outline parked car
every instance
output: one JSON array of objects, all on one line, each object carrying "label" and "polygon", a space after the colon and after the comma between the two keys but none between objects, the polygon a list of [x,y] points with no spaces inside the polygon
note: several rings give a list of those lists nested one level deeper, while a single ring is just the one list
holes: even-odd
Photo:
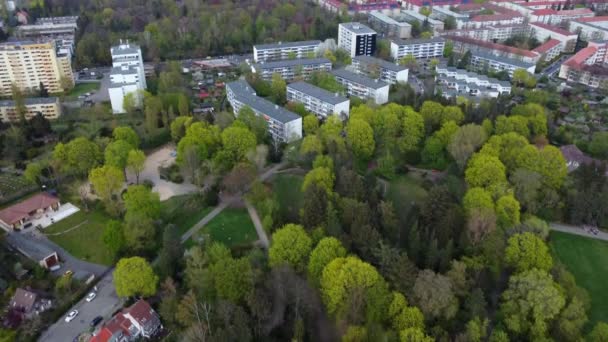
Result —
[{"label": "parked car", "polygon": [[72,310],[65,318],[65,322],[70,322],[79,314],[78,310]]},{"label": "parked car", "polygon": [[72,270],[67,270],[64,274],[64,276],[72,276],[74,274]]},{"label": "parked car", "polygon": [[94,299],[96,298],[96,293],[94,292],[90,292],[86,297],[86,301],[89,302],[90,302]]},{"label": "parked car", "polygon": [[102,316],[98,316],[96,317],[90,322],[90,326],[93,327],[94,327],[100,323],[103,319],[103,317]]}]

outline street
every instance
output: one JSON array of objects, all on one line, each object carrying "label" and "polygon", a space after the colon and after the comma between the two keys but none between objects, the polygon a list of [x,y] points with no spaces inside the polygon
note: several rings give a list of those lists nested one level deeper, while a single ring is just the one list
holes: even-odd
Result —
[{"label": "street", "polygon": [[[96,316],[102,316],[106,320],[110,318],[114,312],[122,307],[123,302],[116,294],[113,283],[113,272],[108,272],[108,274],[97,283],[97,297],[90,302],[86,302],[84,298],[74,306],[47,330],[41,336],[39,341],[48,342],[67,342],[71,341],[82,332],[87,332],[91,330],[90,323]],[[78,316],[67,324],[64,319],[68,312],[75,309],[79,311]],[[103,322],[97,325],[101,326]]]},{"label": "street", "polygon": [[572,56],[570,55],[566,55],[561,57],[543,70],[538,76],[540,77],[544,76],[551,77],[560,70],[562,63]]}]

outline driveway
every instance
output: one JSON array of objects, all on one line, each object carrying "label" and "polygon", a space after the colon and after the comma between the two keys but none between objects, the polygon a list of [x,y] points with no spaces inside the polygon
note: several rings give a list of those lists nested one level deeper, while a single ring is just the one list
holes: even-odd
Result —
[{"label": "driveway", "polygon": [[61,261],[62,268],[52,273],[57,276],[68,270],[73,270],[75,278],[84,279],[88,278],[91,274],[100,275],[107,269],[107,266],[92,263],[80,260],[74,257],[62,248],[51,241],[35,229],[32,228],[22,232],[11,232],[6,235],[6,241],[13,247],[37,263],[43,258],[49,255],[53,252],[57,252]]},{"label": "driveway", "polygon": [[[104,321],[110,318],[114,312],[121,308],[123,304],[123,300],[119,298],[116,294],[113,283],[113,272],[109,272],[97,283],[97,297],[91,302],[87,302],[84,298],[73,307],[63,316],[41,335],[39,341],[50,342],[68,342],[72,340],[81,333],[90,331],[90,323],[95,317],[100,316],[104,317]],[[68,312],[75,309],[80,313],[73,321],[66,323],[64,319]],[[96,326],[98,327],[102,326],[103,321]]]},{"label": "driveway", "polygon": [[103,74],[103,78],[100,83],[100,88],[93,94],[86,99],[90,100],[95,103],[106,102],[110,101],[108,90],[108,88],[110,84],[110,79],[109,72],[107,72]]},{"label": "driveway", "polygon": [[[159,166],[169,166],[175,162],[176,157],[171,155],[175,148],[174,144],[170,144],[162,147],[149,154],[145,162],[144,169],[140,175],[140,183],[144,180],[148,180],[152,181],[154,185],[153,190],[159,193],[161,202],[174,196],[196,192],[199,189],[193,184],[186,182],[180,184],[174,183],[161,179],[158,170]],[[135,183],[135,175],[128,175],[128,181],[134,183]]]}]

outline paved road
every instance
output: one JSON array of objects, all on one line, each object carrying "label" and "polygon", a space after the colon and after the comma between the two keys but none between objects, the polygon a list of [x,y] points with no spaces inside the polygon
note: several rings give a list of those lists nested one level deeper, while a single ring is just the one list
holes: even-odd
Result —
[{"label": "paved road", "polygon": [[563,62],[565,62],[569,57],[570,59],[571,55],[567,55],[561,57],[543,70],[538,76],[539,78],[543,76],[551,77],[551,76],[559,71]]},{"label": "paved road", "polygon": [[245,200],[245,204],[249,214],[255,227],[257,233],[259,237],[259,241],[262,246],[266,249],[268,249],[270,243],[267,235],[264,229],[256,209],[252,206],[248,200]]},{"label": "paved road", "polygon": [[110,86],[110,81],[109,72],[107,72],[103,74],[103,79],[101,79],[100,86],[98,90],[93,94],[86,99],[89,100],[95,103],[98,103],[110,101],[108,90],[109,84]]},{"label": "paved road", "polygon": [[[97,297],[91,302],[87,302],[84,298],[69,310],[77,309],[80,313],[74,320],[68,323],[65,322],[65,315],[42,334],[39,340],[41,342],[67,342],[71,341],[78,335],[83,332],[88,332],[90,329],[90,323],[95,317],[100,316],[104,317],[104,321],[110,318],[114,312],[121,308],[123,304],[123,300],[118,297],[114,289],[113,280],[113,272],[109,272],[106,276],[99,281],[97,285]],[[98,327],[102,325],[101,322]]]},{"label": "paved road", "polygon": [[573,234],[599,240],[608,241],[608,233],[603,231],[599,231],[597,235],[588,232],[581,227],[563,224],[561,223],[550,223],[549,225],[550,229],[557,231]]},{"label": "paved road", "polygon": [[74,257],[64,249],[57,245],[42,234],[33,229],[25,232],[12,232],[6,235],[6,241],[15,248],[37,263],[43,258],[49,255],[54,251],[58,252],[59,257],[62,262],[62,268],[52,273],[56,275],[61,274],[67,270],[73,270],[75,278],[82,279],[88,278],[91,274],[100,275],[108,268],[105,266],[84,261]]}]

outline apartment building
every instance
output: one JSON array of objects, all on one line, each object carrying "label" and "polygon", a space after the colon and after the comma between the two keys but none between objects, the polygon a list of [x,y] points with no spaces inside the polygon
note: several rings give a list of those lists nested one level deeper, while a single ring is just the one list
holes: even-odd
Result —
[{"label": "apartment building", "polygon": [[562,45],[560,41],[556,39],[550,39],[545,42],[531,51],[540,54],[540,61],[550,61],[554,59],[560,55],[562,51]]},{"label": "apartment building", "polygon": [[302,118],[298,115],[287,110],[269,101],[257,96],[254,90],[250,87],[248,83],[242,80],[231,82],[226,84],[226,88],[227,98],[233,109],[235,116],[238,116],[240,110],[246,106],[252,109],[256,115],[263,117],[266,121],[268,125],[268,131],[272,138],[277,142],[291,142],[302,138]]},{"label": "apartment building", "polygon": [[284,80],[288,82],[293,80],[298,77],[305,79],[309,79],[312,73],[318,71],[330,71],[332,67],[331,61],[325,58],[314,58],[310,59],[298,59],[277,61],[264,63],[254,64],[252,67],[252,72],[258,74],[263,79],[268,81],[272,79],[272,75],[276,73],[281,75]]},{"label": "apartment building", "polygon": [[527,25],[516,24],[518,25],[506,25],[486,26],[479,28],[463,29],[451,30],[443,32],[443,37],[452,36],[460,36],[485,41],[503,41],[515,35],[522,35],[529,31]]},{"label": "apartment building", "polygon": [[100,327],[94,331],[92,336],[89,342],[126,342],[139,341],[157,338],[164,328],[159,316],[151,306],[145,300],[141,299],[129,307],[117,313],[113,316]]},{"label": "apartment building", "polygon": [[591,41],[608,40],[608,16],[597,16],[599,17],[587,18],[583,18],[571,21],[569,24],[568,31],[579,35],[581,40],[587,41]]},{"label": "apartment building", "polygon": [[379,32],[381,37],[406,39],[411,37],[411,30],[412,26],[406,22],[401,22],[394,19],[378,11],[371,11],[368,16],[368,22],[372,28]]},{"label": "apartment building", "polygon": [[565,30],[558,27],[538,22],[529,24],[530,30],[531,35],[535,37],[539,41],[543,42],[549,39],[553,40],[554,39],[560,41],[561,52],[573,52],[576,46],[578,35]]},{"label": "apartment building", "polygon": [[254,45],[253,50],[253,58],[256,63],[283,60],[295,58],[295,59],[310,58],[316,57],[321,40],[312,40],[310,41],[282,42],[269,44]]},{"label": "apartment building", "polygon": [[591,9],[587,8],[577,8],[579,9],[565,10],[545,9],[541,9],[533,11],[529,17],[531,22],[539,22],[547,24],[556,25],[567,25],[570,21],[579,19],[584,18],[591,18],[595,16],[595,14]]},{"label": "apartment building", "polygon": [[305,82],[295,82],[287,85],[287,100],[291,102],[295,102],[303,104],[306,109],[320,118],[324,119],[332,115],[337,115],[343,120],[349,117],[350,100],[336,93],[335,94]]},{"label": "apartment building", "polygon": [[493,55],[493,54],[481,51],[472,52],[471,65],[475,70],[483,71],[488,70],[503,71],[507,71],[512,78],[513,72],[518,69],[523,69],[534,75],[536,64],[526,62],[516,59]]},{"label": "apartment building", "polygon": [[124,43],[122,41],[119,45],[112,47],[111,51],[113,67],[110,74],[110,83],[108,90],[111,102],[113,114],[125,113],[124,102],[124,97],[130,94],[134,97],[135,105],[140,106],[143,101],[143,92],[147,87],[144,67],[142,55],[140,47],[134,44],[128,42]]},{"label": "apartment building", "polygon": [[338,82],[345,87],[348,95],[358,97],[364,99],[372,99],[376,104],[380,105],[388,102],[389,88],[389,84],[382,81],[372,79],[353,72],[348,71],[344,69],[339,69],[337,70],[333,70],[332,73]]},{"label": "apartment building", "polygon": [[[47,98],[26,98],[24,99],[26,111],[24,114],[26,120],[30,120],[39,113],[49,120],[56,119],[61,115],[61,106],[58,97],[49,97]],[[16,107],[14,100],[0,100],[0,122],[17,122],[21,119]]]},{"label": "apartment building", "polygon": [[338,47],[349,52],[351,57],[362,55],[373,55],[376,49],[376,45],[377,33],[369,27],[357,22],[350,22],[348,23],[340,23],[338,29]]},{"label": "apartment building", "polygon": [[502,81],[462,69],[458,69],[453,67],[448,67],[445,65],[439,65],[436,67],[438,88],[444,97],[449,98],[458,96],[483,98],[484,97],[497,97],[503,94],[510,94],[512,89],[510,82]]},{"label": "apartment building", "polygon": [[487,41],[478,40],[466,37],[458,36],[451,36],[446,37],[453,42],[454,52],[461,54],[471,51],[471,52],[480,51],[495,55],[519,60],[530,63],[535,63],[539,61],[541,57],[541,54],[536,52],[517,48]]},{"label": "apartment building", "polygon": [[407,83],[409,71],[407,68],[396,63],[392,63],[381,59],[369,56],[357,56],[352,59],[352,64],[356,72],[367,76],[374,79],[379,79],[389,84],[402,83]]},{"label": "apartment building", "polygon": [[58,55],[69,55],[69,59],[74,55],[75,35],[78,28],[78,16],[67,16],[65,17],[54,17],[38,18],[34,24],[22,25],[15,27],[15,36],[24,39],[35,41],[43,41],[54,40],[56,44]]},{"label": "apartment building", "polygon": [[402,10],[399,19],[401,21],[417,22],[422,25],[426,21],[429,23],[434,32],[440,32],[444,30],[444,22],[430,18],[419,13],[418,10]]},{"label": "apartment building", "polygon": [[38,91],[41,83],[45,86],[49,93],[56,93],[63,92],[62,84],[62,80],[66,80],[73,84],[73,76],[70,57],[58,54],[56,45],[54,41],[39,42],[25,41],[15,41],[0,44],[0,96],[9,97],[12,95],[12,85],[14,84],[24,92],[34,92]]},{"label": "apartment building", "polygon": [[445,39],[440,37],[428,39],[415,39],[405,40],[397,39],[391,40],[391,56],[396,62],[406,56],[411,55],[418,59],[419,58],[434,58],[443,56],[445,45]]},{"label": "apartment building", "polygon": [[591,41],[588,45],[562,64],[560,68],[559,77],[570,82],[583,84],[593,88],[604,87],[608,87],[608,42],[604,41],[600,42],[595,42]]}]

